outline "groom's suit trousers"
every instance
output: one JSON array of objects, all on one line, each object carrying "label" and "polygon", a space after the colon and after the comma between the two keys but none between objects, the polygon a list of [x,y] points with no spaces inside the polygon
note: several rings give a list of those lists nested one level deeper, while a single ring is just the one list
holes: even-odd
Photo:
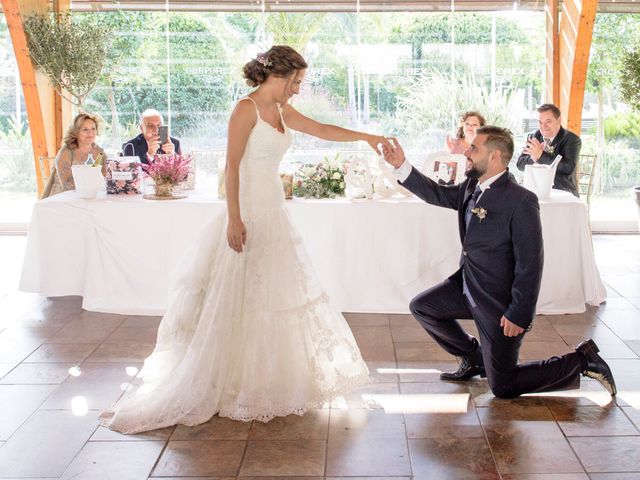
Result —
[{"label": "groom's suit trousers", "polygon": [[[524,333],[515,337],[508,337],[504,335],[499,318],[487,318],[479,309],[472,307],[463,294],[462,285],[450,278],[420,294],[411,301],[410,309],[414,316],[436,342],[447,352],[458,357],[469,357],[473,363],[484,364],[489,385],[495,396],[502,398],[511,398],[527,393],[572,389],[579,387],[580,375],[585,366],[582,356],[576,352],[543,360],[518,364],[519,351],[524,337]],[[464,330],[459,323],[458,319],[473,319],[479,334],[480,347],[475,339]]]}]

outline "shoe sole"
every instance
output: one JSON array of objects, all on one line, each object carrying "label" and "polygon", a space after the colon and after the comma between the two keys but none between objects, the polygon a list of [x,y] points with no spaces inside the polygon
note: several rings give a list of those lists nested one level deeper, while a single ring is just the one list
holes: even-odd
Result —
[{"label": "shoe sole", "polygon": [[596,374],[595,376],[589,375],[585,375],[589,378],[595,379],[597,381],[614,397],[617,393],[617,389],[613,375],[608,364],[599,354],[599,349],[593,340],[589,339],[583,343],[580,347],[581,351],[585,354],[590,354],[595,357],[599,358],[608,368],[612,378],[612,383],[604,382],[604,375],[601,380]]},{"label": "shoe sole", "polygon": [[449,378],[440,376],[440,380],[447,381],[464,382],[472,380],[475,377],[480,376],[480,378],[486,378],[486,373],[482,374],[478,374],[465,378]]}]

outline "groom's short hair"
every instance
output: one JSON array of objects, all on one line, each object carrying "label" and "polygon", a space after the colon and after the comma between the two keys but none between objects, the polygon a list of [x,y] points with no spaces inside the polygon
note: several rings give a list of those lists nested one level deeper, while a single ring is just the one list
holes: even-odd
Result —
[{"label": "groom's short hair", "polygon": [[485,135],[486,137],[485,146],[490,150],[496,150],[500,151],[502,160],[504,165],[507,166],[512,158],[514,150],[513,133],[508,129],[490,125],[487,125],[476,129],[476,135]]}]

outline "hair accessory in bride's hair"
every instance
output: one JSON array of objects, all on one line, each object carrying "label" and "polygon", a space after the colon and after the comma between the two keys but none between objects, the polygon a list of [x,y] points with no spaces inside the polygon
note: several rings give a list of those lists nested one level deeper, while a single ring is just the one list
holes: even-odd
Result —
[{"label": "hair accessory in bride's hair", "polygon": [[265,53],[260,53],[256,56],[256,60],[265,67],[272,67],[273,63],[270,61]]}]

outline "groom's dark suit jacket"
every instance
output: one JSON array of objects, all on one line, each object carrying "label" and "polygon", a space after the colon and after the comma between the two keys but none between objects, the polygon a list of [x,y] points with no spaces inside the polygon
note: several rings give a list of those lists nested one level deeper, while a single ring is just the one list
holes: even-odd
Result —
[{"label": "groom's dark suit jacket", "polygon": [[465,225],[465,209],[478,182],[474,179],[468,179],[458,185],[445,186],[439,185],[413,168],[408,178],[400,184],[428,203],[457,210],[460,235],[462,246],[461,267],[450,278],[462,288],[462,273],[464,272],[469,292],[483,318],[499,320],[503,314],[512,322],[525,329],[529,327],[534,317],[541,281],[543,265],[543,248],[538,199],[536,195],[515,182],[508,170],[487,188],[477,202],[477,208],[486,209],[486,217],[482,221],[476,214],[472,215],[468,230]]},{"label": "groom's dark suit jacket", "polygon": [[[582,145],[580,137],[570,131],[560,127],[559,131],[552,141],[551,145],[554,153],[544,152],[537,163],[550,165],[558,154],[563,156],[557,167],[554,181],[553,188],[569,191],[579,198],[578,190],[576,184],[576,167],[579,161],[579,157]],[[525,166],[534,162],[530,155],[522,153],[517,160],[517,166],[519,170],[524,170]],[[536,130],[533,135],[538,141],[543,142],[543,137],[540,131]]]},{"label": "groom's dark suit jacket", "polygon": [[[122,145],[123,155],[128,156],[132,156],[134,155],[139,157],[141,162],[145,164],[149,163],[147,158],[148,144],[142,133]],[[181,154],[180,141],[176,138],[170,136],[170,141],[174,144],[176,154]],[[157,153],[165,153],[161,147]]]}]

